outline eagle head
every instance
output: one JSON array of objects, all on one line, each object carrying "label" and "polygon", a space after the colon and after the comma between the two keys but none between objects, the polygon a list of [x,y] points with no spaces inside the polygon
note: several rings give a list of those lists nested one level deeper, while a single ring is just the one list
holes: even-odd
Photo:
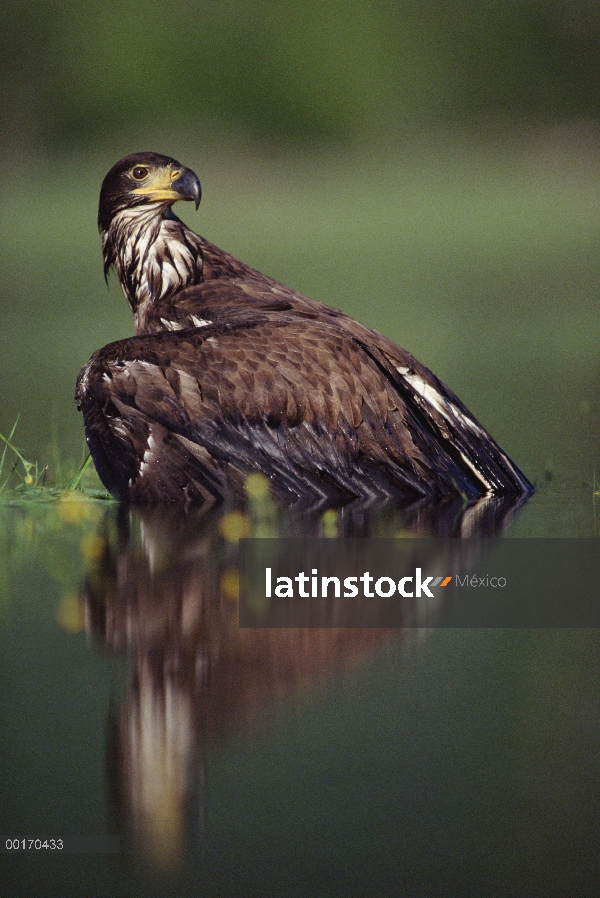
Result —
[{"label": "eagle head", "polygon": [[104,179],[100,195],[98,222],[101,232],[107,232],[114,217],[123,210],[156,203],[168,209],[177,200],[194,201],[197,209],[201,198],[201,184],[195,173],[170,157],[150,152],[128,155],[113,166]]}]

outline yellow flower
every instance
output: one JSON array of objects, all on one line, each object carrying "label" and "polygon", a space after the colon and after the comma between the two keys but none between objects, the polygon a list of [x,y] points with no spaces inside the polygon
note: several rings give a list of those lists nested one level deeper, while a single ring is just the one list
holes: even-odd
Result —
[{"label": "yellow flower", "polygon": [[233,511],[224,515],[220,522],[220,531],[222,536],[229,542],[235,542],[250,535],[250,523],[247,517],[241,511]]},{"label": "yellow flower", "polygon": [[85,625],[85,610],[83,602],[74,594],[68,593],[63,595],[58,606],[56,616],[59,624],[67,631],[73,633],[77,633],[84,629]]},{"label": "yellow flower", "polygon": [[97,562],[102,556],[106,546],[106,542],[104,538],[96,534],[85,534],[80,541],[80,549],[81,553],[87,562]]},{"label": "yellow flower", "polygon": [[97,522],[100,516],[100,513],[95,503],[80,493],[76,492],[66,492],[59,499],[57,505],[58,515],[64,522],[74,524],[80,523],[86,521]]},{"label": "yellow flower", "polygon": [[322,516],[322,529],[323,537],[328,538],[336,538],[338,535],[338,520],[339,516],[337,511],[334,509],[327,509]]},{"label": "yellow flower", "polygon": [[221,578],[221,590],[223,597],[233,602],[237,602],[239,599],[239,569],[231,568],[224,572]]},{"label": "yellow flower", "polygon": [[263,474],[259,472],[256,472],[249,475],[246,480],[245,485],[246,493],[250,499],[255,500],[263,499],[268,497],[270,491],[268,478]]}]

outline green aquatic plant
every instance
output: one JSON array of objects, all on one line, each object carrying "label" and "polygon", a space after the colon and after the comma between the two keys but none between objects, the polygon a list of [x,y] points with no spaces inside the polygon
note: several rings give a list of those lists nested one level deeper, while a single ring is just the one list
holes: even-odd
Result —
[{"label": "green aquatic plant", "polygon": [[[39,469],[38,463],[28,461],[12,442],[12,440],[18,423],[18,419],[13,426],[8,438],[0,433],[0,439],[4,444],[2,455],[0,458],[0,492],[4,491],[14,473],[21,481],[22,485],[26,487],[37,486],[40,481],[44,479],[47,468]],[[3,481],[4,471],[4,466],[7,461],[7,453],[9,449],[16,456],[16,460],[8,476]],[[18,470],[22,466],[22,473]]]},{"label": "green aquatic plant", "polygon": [[48,466],[30,460],[14,441],[18,420],[7,435],[0,434],[0,617],[12,603],[21,601],[12,588],[17,571],[29,568],[42,568],[55,586],[59,596],[56,617],[61,626],[76,633],[81,628],[82,608],[78,590],[87,568],[105,548],[99,529],[109,495],[103,488],[91,463],[91,457],[88,453],[80,463],[56,464],[57,474],[51,479]]},{"label": "green aquatic plant", "polygon": [[0,501],[14,502],[25,499],[57,499],[74,491],[99,499],[110,499],[110,496],[102,486],[93,467],[91,457],[88,452],[78,465],[72,462],[58,468],[60,474],[52,480],[49,479],[49,465],[41,465],[36,461],[30,461],[14,443],[14,434],[18,423],[17,419],[8,436],[0,433],[0,441],[4,444],[0,458]]}]

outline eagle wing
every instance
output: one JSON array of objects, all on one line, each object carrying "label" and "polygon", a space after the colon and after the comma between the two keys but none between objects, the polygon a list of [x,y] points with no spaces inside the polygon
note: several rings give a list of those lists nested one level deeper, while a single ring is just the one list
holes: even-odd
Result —
[{"label": "eagle wing", "polygon": [[[340,328],[353,344],[360,347],[387,382],[394,388],[404,405],[426,430],[423,436],[415,435],[426,451],[432,448],[427,437],[433,433],[435,445],[444,447],[445,452],[452,456],[462,470],[469,472],[467,481],[473,483],[478,494],[528,492],[532,485],[455,394],[444,385],[442,381],[410,354],[379,333],[368,328],[340,311],[310,299],[252,269],[248,269],[243,276],[213,280],[183,290],[159,309],[161,319],[156,331],[163,330],[166,320],[177,321],[173,329],[199,326],[233,319],[242,309],[247,313],[277,313],[302,322],[318,321]],[[470,496],[467,483],[459,490]],[[408,444],[404,439],[402,449]]]},{"label": "eagle wing", "polygon": [[84,414],[87,438],[101,478],[112,493],[134,502],[166,501],[183,496],[192,501],[213,499],[241,492],[247,475],[257,469],[269,477],[277,494],[308,499],[389,496],[407,498],[461,493],[471,499],[484,491],[473,471],[448,445],[447,438],[406,385],[397,368],[413,357],[403,353],[391,357],[351,335],[338,322],[280,312],[238,312],[199,328],[139,336],[111,344],[94,355],[78,379],[77,401]]}]

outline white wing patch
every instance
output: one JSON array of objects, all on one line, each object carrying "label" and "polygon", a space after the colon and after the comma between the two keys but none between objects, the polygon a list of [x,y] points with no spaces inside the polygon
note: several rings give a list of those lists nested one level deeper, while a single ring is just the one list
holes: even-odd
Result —
[{"label": "white wing patch", "polygon": [[[190,326],[185,320],[182,322],[168,319],[161,317],[161,322],[165,328],[170,331],[177,331],[186,329]],[[194,327],[203,327],[212,324],[212,320],[204,319],[191,314],[190,319]]]},{"label": "white wing patch", "polygon": [[125,440],[129,440],[131,436],[127,428],[124,424],[120,419],[111,419],[110,424],[112,431],[118,436]]},{"label": "white wing patch", "polygon": [[156,455],[156,452],[159,447],[159,445],[152,433],[152,429],[150,429],[147,446],[142,460],[140,464],[139,472],[139,476],[142,476]]},{"label": "white wing patch", "polygon": [[[397,371],[412,386],[416,393],[438,412],[441,416],[454,425],[458,423],[480,436],[487,437],[482,428],[466,415],[453,403],[444,397],[441,393],[428,383],[419,375],[407,368],[398,366]],[[472,472],[478,481],[484,485],[489,492],[493,492],[494,487],[472,463],[466,455],[461,451],[460,447],[456,447],[460,453],[463,462]]]},{"label": "white wing patch", "polygon": [[423,399],[435,408],[438,413],[448,420],[453,423],[457,420],[462,424],[476,433],[485,437],[485,432],[471,419],[467,416],[453,403],[447,399],[438,391],[424,380],[424,379],[407,368],[398,367],[397,370],[410,384]]},{"label": "white wing patch", "polygon": [[182,325],[178,322],[161,317],[161,322],[165,328],[169,331],[174,331],[182,329]]}]

